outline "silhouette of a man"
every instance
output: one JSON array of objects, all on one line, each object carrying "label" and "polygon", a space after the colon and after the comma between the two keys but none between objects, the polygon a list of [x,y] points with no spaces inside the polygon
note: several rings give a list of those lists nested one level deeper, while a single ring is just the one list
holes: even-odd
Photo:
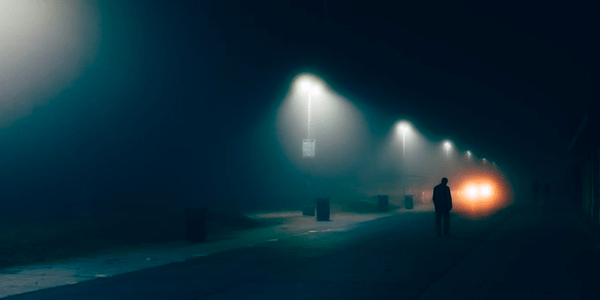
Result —
[{"label": "silhouette of a man", "polygon": [[444,233],[447,235],[451,234],[449,230],[450,226],[449,212],[451,211],[452,207],[452,201],[450,188],[447,186],[448,180],[447,178],[443,178],[440,184],[434,187],[433,194],[433,200],[435,208],[436,214],[436,225],[438,237],[441,237],[442,228],[442,217],[444,220]]}]

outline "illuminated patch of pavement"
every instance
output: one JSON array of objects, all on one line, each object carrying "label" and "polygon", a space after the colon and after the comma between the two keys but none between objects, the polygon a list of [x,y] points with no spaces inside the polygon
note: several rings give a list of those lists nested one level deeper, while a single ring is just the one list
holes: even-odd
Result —
[{"label": "illuminated patch of pavement", "polygon": [[326,232],[335,232],[346,231],[349,229],[347,228],[336,228],[334,229],[317,230],[312,230],[307,232],[310,233]]}]

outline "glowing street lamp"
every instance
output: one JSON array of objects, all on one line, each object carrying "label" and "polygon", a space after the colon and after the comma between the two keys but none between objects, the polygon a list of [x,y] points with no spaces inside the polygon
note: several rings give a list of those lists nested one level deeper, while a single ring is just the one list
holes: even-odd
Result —
[{"label": "glowing street lamp", "polygon": [[467,157],[470,158],[471,158],[472,154],[471,151],[467,151],[466,154],[467,152]]},{"label": "glowing street lamp", "polygon": [[305,75],[299,79],[298,84],[300,90],[308,93],[308,110],[307,139],[310,139],[310,134],[311,112],[312,95],[318,96],[322,92],[323,88],[321,84],[317,80],[314,76],[310,75]]},{"label": "glowing street lamp", "polygon": [[446,151],[447,158],[448,157],[450,157],[450,151],[452,147],[452,145],[450,141],[445,141],[443,145],[443,146]]},{"label": "glowing street lamp", "polygon": [[297,80],[296,84],[300,91],[305,92],[308,94],[307,112],[308,116],[307,121],[307,138],[303,140],[302,145],[302,149],[303,157],[311,158],[315,156],[315,147],[316,141],[310,138],[311,128],[311,112],[312,96],[321,94],[323,89],[322,85],[316,77],[312,75],[303,75]]},{"label": "glowing street lamp", "polygon": [[404,121],[403,121],[399,123],[398,127],[402,135],[402,146],[403,150],[402,155],[404,159],[405,157],[406,139],[406,135],[407,133],[410,129],[410,125],[408,122]]}]

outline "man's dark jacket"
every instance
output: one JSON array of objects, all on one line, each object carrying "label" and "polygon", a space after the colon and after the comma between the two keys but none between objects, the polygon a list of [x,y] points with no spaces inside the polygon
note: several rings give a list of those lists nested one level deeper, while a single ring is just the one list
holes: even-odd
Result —
[{"label": "man's dark jacket", "polygon": [[452,208],[452,201],[450,189],[447,185],[440,184],[434,187],[433,195],[433,199],[434,205],[436,210],[446,211],[450,211]]}]

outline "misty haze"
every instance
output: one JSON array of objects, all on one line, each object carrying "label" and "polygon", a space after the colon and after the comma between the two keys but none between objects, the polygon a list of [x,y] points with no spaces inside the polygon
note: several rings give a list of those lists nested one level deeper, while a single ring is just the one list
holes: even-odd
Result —
[{"label": "misty haze", "polygon": [[485,3],[376,3],[328,0],[286,1],[162,1],[0,0],[0,298],[16,299],[598,299],[600,274],[600,164],[598,100],[594,92],[598,47],[590,38],[598,26],[597,10],[586,4],[506,3],[501,7]]}]

